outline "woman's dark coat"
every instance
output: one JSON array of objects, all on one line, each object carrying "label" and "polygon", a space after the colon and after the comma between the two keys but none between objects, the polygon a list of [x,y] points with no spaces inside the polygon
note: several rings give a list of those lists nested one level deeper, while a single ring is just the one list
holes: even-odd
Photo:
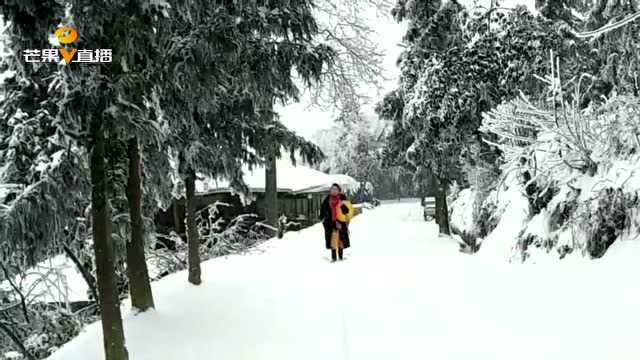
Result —
[{"label": "woman's dark coat", "polygon": [[[325,233],[325,245],[326,249],[331,249],[331,239],[332,231],[336,228],[336,224],[333,223],[331,209],[329,203],[329,195],[324,200],[321,205],[320,214],[320,219],[322,220]],[[343,222],[338,221],[341,225],[341,229],[339,230],[340,238],[342,241],[344,249],[350,247],[349,233],[348,228],[348,224]],[[345,205],[341,205],[340,210],[345,215],[349,212],[349,208]],[[347,200],[345,194],[340,194],[340,200]]]}]

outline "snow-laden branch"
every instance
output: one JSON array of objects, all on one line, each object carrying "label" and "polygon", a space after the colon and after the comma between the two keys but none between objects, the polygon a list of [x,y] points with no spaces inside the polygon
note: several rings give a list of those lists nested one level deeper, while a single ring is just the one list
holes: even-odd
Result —
[{"label": "snow-laden branch", "polygon": [[634,21],[640,17],[640,10],[639,12],[634,13],[621,20],[604,26],[598,29],[592,31],[582,32],[580,33],[574,32],[574,35],[579,38],[585,39],[586,38],[593,38],[598,37],[606,33],[620,28]]}]

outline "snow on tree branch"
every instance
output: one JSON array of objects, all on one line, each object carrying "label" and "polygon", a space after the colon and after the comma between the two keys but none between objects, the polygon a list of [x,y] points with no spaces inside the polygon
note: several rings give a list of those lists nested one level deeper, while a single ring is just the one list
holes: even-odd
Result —
[{"label": "snow on tree branch", "polygon": [[583,32],[577,33],[579,32],[574,32],[575,36],[582,39],[589,38],[593,39],[603,35],[609,32],[620,28],[640,18],[640,11],[630,15],[619,21],[612,23],[606,25],[598,29],[591,31]]},{"label": "snow on tree branch", "polygon": [[[326,43],[333,48],[336,54],[336,58],[332,65],[325,71],[323,81],[317,86],[310,90],[313,105],[329,108],[340,109],[369,101],[366,93],[370,92],[370,86],[380,90],[384,77],[383,59],[385,53],[375,41],[376,30],[371,24],[371,16],[380,17],[390,13],[391,3],[386,0],[321,0],[316,7],[320,30],[318,39]],[[371,14],[372,9],[376,15]]]}]

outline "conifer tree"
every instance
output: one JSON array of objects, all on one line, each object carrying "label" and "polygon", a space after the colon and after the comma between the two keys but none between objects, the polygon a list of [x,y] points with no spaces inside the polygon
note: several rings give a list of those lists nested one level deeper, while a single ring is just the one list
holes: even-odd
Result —
[{"label": "conifer tree", "polygon": [[25,61],[25,50],[49,48],[47,35],[61,20],[65,10],[58,1],[4,2],[0,2],[0,10],[7,27],[6,45],[11,53],[2,59],[2,69],[8,73],[2,84],[0,106],[0,193],[4,194],[0,200],[0,249],[0,259],[10,270],[25,269],[53,255],[60,253],[67,240],[66,229],[74,227],[77,218],[81,216],[87,204],[86,164],[82,155],[74,145],[72,138],[56,118],[62,97],[60,73],[54,64],[32,64]]}]

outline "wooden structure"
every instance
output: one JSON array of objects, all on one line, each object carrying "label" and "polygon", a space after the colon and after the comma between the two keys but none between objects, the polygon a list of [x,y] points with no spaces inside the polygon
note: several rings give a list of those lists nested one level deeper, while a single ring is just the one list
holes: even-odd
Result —
[{"label": "wooden structure", "polygon": [[[297,229],[310,226],[318,222],[321,204],[328,193],[332,183],[338,183],[345,189],[357,188],[360,183],[346,175],[329,175],[305,166],[296,166],[285,160],[277,160],[278,216],[285,215],[289,222],[298,223]],[[248,204],[243,204],[239,196],[235,195],[226,182],[203,178],[196,181],[196,209],[201,210],[205,209],[216,203],[227,204],[216,207],[218,211],[217,215],[228,221],[242,214],[256,214],[260,221],[265,220],[265,171],[263,167],[252,170],[245,170],[245,181],[256,199]],[[158,233],[167,234],[172,230],[180,234],[185,234],[185,199],[176,199],[168,210],[160,210],[155,219]],[[203,211],[201,216],[209,216],[208,211]]]},{"label": "wooden structure", "polygon": [[[317,223],[321,204],[328,191],[313,191],[291,192],[279,188],[278,195],[279,214],[284,215],[291,221],[299,223],[301,228],[310,226]],[[216,203],[222,204],[217,206],[219,216],[228,220],[232,219],[242,214],[256,214],[259,220],[265,220],[265,192],[252,192],[256,200],[246,205],[242,204],[239,197],[227,189],[196,195],[196,209],[200,211]],[[185,213],[185,199],[175,200],[168,210],[159,210],[156,219],[156,224],[160,233],[168,234],[172,230],[184,235],[186,230],[184,225]]]}]

